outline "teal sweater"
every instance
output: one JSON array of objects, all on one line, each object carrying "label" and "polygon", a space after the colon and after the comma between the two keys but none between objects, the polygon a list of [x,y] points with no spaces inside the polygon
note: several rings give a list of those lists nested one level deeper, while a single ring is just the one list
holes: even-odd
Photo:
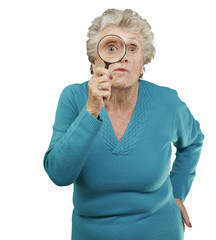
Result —
[{"label": "teal sweater", "polygon": [[[184,233],[180,211],[173,197],[179,198],[184,201],[191,187],[195,174],[195,169],[199,159],[204,136],[201,131],[199,123],[195,120],[186,105],[178,98],[177,91],[139,79],[139,91],[136,105],[128,126],[121,140],[118,141],[113,130],[106,108],[102,109],[97,119],[87,111],[85,107],[88,99],[88,81],[81,84],[73,84],[65,88],[60,97],[57,109],[52,138],[48,149],[44,157],[44,167],[51,180],[58,186],[65,186],[74,183],[72,227],[72,240],[182,240]],[[171,146],[172,142],[176,148],[176,157],[170,173],[171,155]]]}]

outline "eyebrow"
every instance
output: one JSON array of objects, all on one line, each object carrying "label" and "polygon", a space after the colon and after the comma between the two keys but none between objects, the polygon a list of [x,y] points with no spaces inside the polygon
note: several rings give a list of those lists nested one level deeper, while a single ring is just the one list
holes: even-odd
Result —
[{"label": "eyebrow", "polygon": [[127,39],[127,43],[125,44],[128,44],[128,41],[130,45],[130,41],[135,41],[136,44],[139,44],[139,42],[134,36],[133,38],[129,38]]},{"label": "eyebrow", "polygon": [[130,37],[132,38],[128,38],[128,40],[137,40],[137,38],[135,37]]},{"label": "eyebrow", "polygon": [[135,37],[129,37],[127,40],[129,41],[134,40],[138,42],[140,41]]}]

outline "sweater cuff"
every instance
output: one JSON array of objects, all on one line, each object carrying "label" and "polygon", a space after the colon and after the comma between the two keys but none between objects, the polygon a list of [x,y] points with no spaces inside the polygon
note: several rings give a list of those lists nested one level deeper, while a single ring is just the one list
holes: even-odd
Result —
[{"label": "sweater cuff", "polygon": [[98,131],[99,131],[102,126],[103,122],[101,118],[98,115],[98,118],[95,118],[92,114],[87,111],[86,107],[84,107],[80,113],[79,115],[80,119],[81,119],[79,124],[89,132],[96,135]]},{"label": "sweater cuff", "polygon": [[184,202],[186,197],[184,193],[178,190],[177,192],[175,188],[173,188],[173,194],[174,198],[177,198],[182,200],[182,202]]},{"label": "sweater cuff", "polygon": [[[176,175],[171,177],[171,181],[173,190],[173,196],[180,199],[184,202],[188,194],[192,183],[192,179],[191,179],[187,176],[182,176]],[[190,176],[193,177],[194,179],[194,176]]]}]

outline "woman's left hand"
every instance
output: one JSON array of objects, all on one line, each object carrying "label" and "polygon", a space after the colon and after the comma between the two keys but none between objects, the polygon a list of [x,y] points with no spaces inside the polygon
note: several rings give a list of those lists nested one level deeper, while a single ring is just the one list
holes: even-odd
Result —
[{"label": "woman's left hand", "polygon": [[174,198],[181,212],[182,216],[183,226],[185,231],[185,222],[187,226],[191,228],[192,226],[190,222],[190,220],[186,209],[181,199],[175,198]]}]

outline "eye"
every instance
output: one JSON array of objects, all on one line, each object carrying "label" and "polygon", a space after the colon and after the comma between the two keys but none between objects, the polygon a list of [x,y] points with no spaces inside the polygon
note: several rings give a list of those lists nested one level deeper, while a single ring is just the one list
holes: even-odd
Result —
[{"label": "eye", "polygon": [[129,52],[131,53],[135,53],[137,51],[137,47],[133,45],[132,45],[128,47]]},{"label": "eye", "polygon": [[109,45],[111,46],[107,46],[107,50],[108,52],[112,52],[116,51],[116,47],[113,45]]}]

